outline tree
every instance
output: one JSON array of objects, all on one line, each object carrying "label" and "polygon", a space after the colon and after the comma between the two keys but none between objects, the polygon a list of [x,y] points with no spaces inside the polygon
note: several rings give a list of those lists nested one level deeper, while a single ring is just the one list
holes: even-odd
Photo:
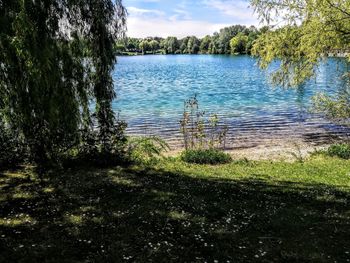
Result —
[{"label": "tree", "polygon": [[211,43],[210,41],[209,47],[208,49],[210,54],[219,54],[219,35],[218,33],[214,33],[214,34],[211,39]]},{"label": "tree", "polygon": [[139,43],[139,48],[142,52],[144,54],[148,51],[150,50],[150,42],[149,44],[148,40],[144,40]]},{"label": "tree", "polygon": [[266,30],[265,27],[263,27],[259,30],[253,26],[251,26],[250,28],[249,26],[248,39],[246,46],[246,52],[247,54],[251,54],[251,52],[253,45],[255,41],[259,36],[261,34]]},{"label": "tree", "polygon": [[159,42],[155,40],[153,40],[149,42],[149,46],[153,53],[154,54],[159,48]]},{"label": "tree", "polygon": [[125,32],[125,24],[126,12],[120,0],[114,1],[110,0],[72,1],[49,0],[35,1],[12,0],[0,2],[0,114],[8,127],[19,132],[24,138],[35,161],[42,164],[54,160],[60,152],[77,140],[79,127],[90,125],[90,100],[94,99],[95,111],[98,123],[102,150],[109,151],[109,136],[114,124],[114,115],[111,104],[115,94],[111,73],[116,63],[116,53],[115,44],[120,36]]},{"label": "tree", "polygon": [[167,38],[166,38],[163,45],[164,45],[164,50],[165,48],[166,53],[173,54],[176,52],[179,47],[179,43],[177,38],[175,37],[169,37]]},{"label": "tree", "polygon": [[126,49],[129,51],[136,51],[140,48],[139,47],[140,40],[136,38],[127,38],[126,43]]},{"label": "tree", "polygon": [[126,51],[126,47],[125,44],[121,43],[117,43],[115,46],[116,51],[117,49],[118,54],[121,54]]},{"label": "tree", "polygon": [[243,32],[245,32],[246,35],[247,28],[245,26],[239,25],[233,25],[235,26],[226,27],[220,30],[219,34],[218,45],[218,50],[220,54],[229,54],[231,53],[230,48],[230,40],[238,34],[238,33]]},{"label": "tree", "polygon": [[[263,21],[271,24],[277,19],[285,24],[284,27],[271,30],[262,35],[255,44],[252,53],[260,57],[260,67],[265,68],[273,61],[277,59],[281,61],[281,65],[278,71],[274,74],[272,79],[274,83],[289,87],[300,85],[315,74],[317,67],[322,59],[324,59],[335,50],[342,50],[348,52],[348,58],[350,59],[350,55],[349,51],[350,45],[350,1],[330,0],[301,1],[289,0],[251,0],[253,5]],[[336,105],[343,105],[343,108],[349,108],[350,99],[349,94],[344,96],[344,92],[336,98],[331,98],[327,96],[321,96],[319,108],[325,111],[337,113]],[[344,111],[338,116],[344,118]],[[349,76],[349,71],[344,75]],[[274,14],[282,14],[274,17]]]},{"label": "tree", "polygon": [[230,43],[231,53],[233,54],[237,53],[239,54],[243,54],[247,53],[247,45],[249,40],[248,36],[245,35],[241,32],[231,39]]},{"label": "tree", "polygon": [[189,38],[188,36],[180,40],[180,50],[182,54],[184,54],[188,53],[188,42],[190,38],[190,36]]},{"label": "tree", "polygon": [[[249,27],[238,25],[227,27],[220,30],[220,33],[215,32],[212,37],[208,35],[200,40],[194,36],[188,36],[179,40],[174,37],[169,37],[165,39],[158,37],[150,37],[143,39],[139,39],[127,38],[127,40],[123,42],[127,50],[132,51],[140,51],[135,49],[142,49],[139,44],[143,41],[149,42],[141,44],[146,47],[143,51],[152,51],[154,52],[160,48],[163,49],[165,54],[172,54],[176,53],[187,54],[197,54],[198,52],[206,54],[229,54],[231,51],[230,44],[230,40],[238,34],[241,33],[244,35],[248,36],[246,52],[250,54],[253,43],[262,32],[253,26]],[[152,41],[157,41],[159,46],[151,47],[151,43],[156,44]]]},{"label": "tree", "polygon": [[200,42],[195,36],[191,36],[188,40],[187,46],[187,50],[189,54],[197,54],[199,52],[199,48]]},{"label": "tree", "polygon": [[209,46],[211,41],[211,37],[208,35],[204,37],[201,41],[200,48],[200,52],[204,54],[209,52]]},{"label": "tree", "polygon": [[[251,2],[264,21],[269,22],[273,21],[271,17],[270,11],[273,10],[280,13],[286,13],[286,15],[280,17],[287,25],[284,27],[269,31],[261,36],[254,46],[254,54],[260,56],[260,65],[265,68],[273,59],[280,59],[282,63],[279,73],[280,77],[275,80],[279,79],[286,85],[296,85],[300,84],[310,77],[314,75],[317,66],[322,58],[325,57],[335,49],[348,49],[350,44],[350,2],[333,0],[299,1],[297,5],[294,0],[264,1],[255,0]],[[300,26],[296,26],[298,21],[301,21]]]}]

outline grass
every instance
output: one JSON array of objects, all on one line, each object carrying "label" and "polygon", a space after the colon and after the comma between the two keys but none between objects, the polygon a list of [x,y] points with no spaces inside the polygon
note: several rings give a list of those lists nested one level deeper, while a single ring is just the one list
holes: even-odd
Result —
[{"label": "grass", "polygon": [[224,164],[229,163],[232,161],[232,157],[228,154],[222,151],[214,149],[192,149],[188,150],[185,150],[181,155],[181,160],[188,163],[203,164],[209,164],[213,165],[218,164]]},{"label": "grass", "polygon": [[192,165],[184,163],[178,159],[168,159],[153,166],[117,167],[113,169],[81,169],[52,173],[41,180],[29,170],[8,171],[0,173],[0,262],[346,262],[350,261],[350,161],[334,158],[317,156],[303,163],[263,162],[240,161],[218,166]]},{"label": "grass", "polygon": [[327,149],[326,154],[327,154],[334,157],[334,156],[345,159],[350,159],[350,145],[348,144],[335,144],[333,145],[332,145]]}]

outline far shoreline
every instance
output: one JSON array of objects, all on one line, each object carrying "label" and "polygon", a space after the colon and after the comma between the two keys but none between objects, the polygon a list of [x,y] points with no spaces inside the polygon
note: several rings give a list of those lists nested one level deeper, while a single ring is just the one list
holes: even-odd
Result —
[{"label": "far shoreline", "polygon": [[144,56],[187,56],[191,55],[198,56],[202,55],[215,56],[251,56],[253,55],[247,54],[210,54],[206,53],[188,54],[174,54],[156,53],[154,54],[150,53],[146,54],[138,53],[133,53],[129,54],[118,54],[117,57],[127,57]]},{"label": "far shoreline", "polygon": [[[254,57],[253,55],[249,54],[242,54],[238,53],[230,54],[220,54],[200,53],[193,54],[183,53],[176,53],[172,54],[168,53],[169,54],[163,53],[149,53],[145,54],[134,52],[127,52],[129,53],[125,53],[117,54],[117,57],[125,57],[154,56],[192,56],[190,55],[197,56],[203,55],[214,56],[233,56],[231,57],[240,56],[245,56]],[[338,54],[333,53],[329,53],[325,58],[347,58],[350,54],[346,53],[336,53]]]}]

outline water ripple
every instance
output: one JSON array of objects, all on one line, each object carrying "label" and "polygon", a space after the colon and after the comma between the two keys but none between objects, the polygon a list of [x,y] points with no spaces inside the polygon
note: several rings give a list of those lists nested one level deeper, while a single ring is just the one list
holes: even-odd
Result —
[{"label": "water ripple", "polygon": [[131,135],[158,135],[166,139],[174,146],[181,146],[181,135],[179,131],[179,122],[183,108],[183,101],[197,93],[200,103],[200,107],[208,113],[217,113],[229,127],[229,142],[233,145],[259,144],[272,140],[278,140],[298,138],[315,144],[322,143],[326,140],[347,136],[350,130],[329,122],[319,116],[310,114],[307,110],[310,106],[310,98],[318,92],[334,94],[343,88],[341,67],[344,60],[332,59],[321,65],[316,77],[302,88],[286,90],[269,86],[267,75],[256,66],[256,60],[247,56],[199,56],[184,55],[182,56],[153,56],[121,57],[114,73],[115,85],[118,97],[113,103],[114,110],[120,112],[121,117],[127,120],[129,125],[127,132]]}]

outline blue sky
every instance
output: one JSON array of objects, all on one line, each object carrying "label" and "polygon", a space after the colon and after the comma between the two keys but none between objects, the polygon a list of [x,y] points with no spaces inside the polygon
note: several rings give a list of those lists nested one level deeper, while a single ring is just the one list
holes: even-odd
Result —
[{"label": "blue sky", "polygon": [[211,34],[223,27],[235,24],[252,25],[258,26],[258,21],[257,17],[249,6],[248,0],[124,0],[123,2],[129,13],[128,20],[128,36],[135,37],[160,36],[161,37],[171,36],[182,37],[190,35],[194,35],[198,37],[202,37],[208,34]]}]

